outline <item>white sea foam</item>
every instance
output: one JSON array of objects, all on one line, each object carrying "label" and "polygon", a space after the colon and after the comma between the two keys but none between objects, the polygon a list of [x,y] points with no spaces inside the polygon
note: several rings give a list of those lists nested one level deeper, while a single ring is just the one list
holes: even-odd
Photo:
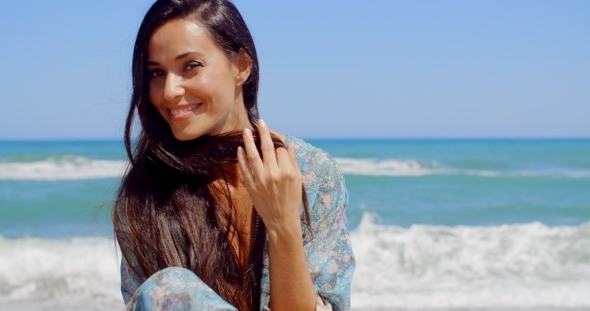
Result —
[{"label": "white sea foam", "polygon": [[[434,161],[428,162],[409,159],[336,158],[344,174],[351,175],[384,176],[394,176],[403,177],[435,175],[468,175],[484,177],[551,177],[584,178],[590,177],[590,171],[580,170],[546,171],[528,171],[524,170],[507,172],[488,170],[480,170],[460,169],[443,166]],[[121,160],[101,160],[69,155],[71,156],[53,157],[41,161],[29,162],[0,162],[0,180],[70,180],[112,178],[120,178],[127,168],[128,162]]]},{"label": "white sea foam", "polygon": [[416,176],[439,175],[466,175],[484,177],[554,177],[577,178],[586,178],[590,177],[590,171],[586,170],[577,170],[569,169],[550,171],[521,170],[505,171],[463,169],[448,167],[441,165],[435,161],[420,161],[412,159],[383,159],[363,158],[359,159],[355,158],[335,158],[344,174],[351,175],[386,176]]},{"label": "white sea foam", "polygon": [[7,239],[0,237],[0,303],[29,301],[46,301],[70,303],[85,303],[94,302],[104,304],[118,303],[122,300],[119,288],[119,276],[118,272],[120,259],[117,257],[113,240],[104,238],[79,238],[68,240],[53,240],[32,238],[12,239]]},{"label": "white sea foam", "polygon": [[[590,223],[568,227],[548,227],[540,223],[483,227],[454,227],[417,225],[407,228],[375,224],[373,215],[365,214],[358,228],[351,232],[357,267],[352,288],[353,309],[401,309],[506,308],[565,307],[590,308]],[[70,240],[52,240],[28,238],[8,239],[0,238],[0,303],[31,301],[75,302],[111,304],[122,304],[119,290],[118,257],[112,240],[101,238],[81,238]]]},{"label": "white sea foam", "polygon": [[436,163],[432,163],[431,167],[426,167],[415,160],[410,159],[406,160],[386,159],[384,160],[372,159],[338,158],[336,159],[344,174],[355,175],[388,176],[420,176],[436,174],[442,174],[446,172],[446,170],[436,167]]},{"label": "white sea foam", "polygon": [[62,157],[53,157],[41,161],[29,162],[0,162],[0,180],[75,180],[84,179],[115,178],[120,177],[125,171],[127,165],[127,161],[89,159],[77,156],[64,156]]},{"label": "white sea foam", "polygon": [[357,268],[353,285],[353,307],[358,309],[389,308],[415,309],[420,308],[434,309],[447,308],[488,308],[577,307],[590,308],[590,222],[576,227],[548,227],[540,223],[483,227],[460,226],[456,227],[416,225],[406,228],[375,224],[373,215],[365,214],[359,226],[351,235],[357,262]]}]

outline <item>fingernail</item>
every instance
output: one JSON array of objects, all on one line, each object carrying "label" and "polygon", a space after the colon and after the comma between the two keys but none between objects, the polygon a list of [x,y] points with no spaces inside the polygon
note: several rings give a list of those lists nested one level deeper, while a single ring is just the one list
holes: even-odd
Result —
[{"label": "fingernail", "polygon": [[244,135],[250,137],[252,134],[250,129],[246,128],[245,130],[244,128]]},{"label": "fingernail", "polygon": [[258,123],[259,127],[263,127],[262,128],[266,127],[266,123],[263,121],[265,120],[259,119]]},{"label": "fingernail", "polygon": [[243,154],[243,148],[240,146],[238,146],[237,152],[239,156],[242,156]]}]

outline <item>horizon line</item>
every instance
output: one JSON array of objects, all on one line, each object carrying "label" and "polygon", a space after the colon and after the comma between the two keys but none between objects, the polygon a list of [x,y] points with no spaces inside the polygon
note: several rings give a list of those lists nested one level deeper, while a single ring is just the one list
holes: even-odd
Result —
[{"label": "horizon line", "polygon": [[[307,140],[590,140],[590,136],[523,136],[519,137],[501,136],[485,136],[463,137],[459,136],[431,137],[426,136],[412,137],[372,137],[368,136],[366,137],[298,137]],[[114,138],[109,138],[0,138],[0,142],[82,142],[119,141],[123,142],[123,138]]]}]

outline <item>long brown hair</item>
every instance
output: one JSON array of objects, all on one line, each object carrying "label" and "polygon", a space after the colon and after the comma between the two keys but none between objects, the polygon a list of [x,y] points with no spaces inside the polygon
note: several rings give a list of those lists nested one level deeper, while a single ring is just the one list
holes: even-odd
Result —
[{"label": "long brown hair", "polygon": [[[159,270],[172,266],[184,267],[191,270],[224,299],[241,310],[259,310],[261,269],[266,234],[262,220],[252,242],[246,269],[241,268],[238,256],[232,246],[230,240],[232,233],[239,232],[232,212],[237,208],[252,208],[252,206],[234,206],[228,182],[238,178],[235,168],[237,147],[244,144],[240,132],[230,132],[215,136],[207,136],[188,141],[179,141],[175,139],[167,123],[158,113],[149,100],[148,77],[146,65],[148,41],[157,27],[173,19],[189,19],[199,23],[207,29],[217,44],[231,56],[243,49],[252,60],[251,74],[243,85],[244,102],[250,123],[254,126],[258,118],[257,99],[259,79],[258,59],[252,37],[242,17],[234,5],[226,0],[157,0],[144,16],[136,39],[132,65],[133,92],[125,130],[125,146],[130,162],[130,166],[120,185],[112,215],[115,233],[127,262],[135,263],[131,267],[139,278],[143,280]],[[141,128],[136,140],[132,142],[132,127],[136,113],[139,117]],[[304,221],[309,229],[309,212],[304,189],[302,194],[305,213]],[[221,187],[212,187],[212,179],[222,180]],[[278,138],[273,137],[275,148],[284,147]],[[255,130],[255,141],[260,149],[260,140]]]}]

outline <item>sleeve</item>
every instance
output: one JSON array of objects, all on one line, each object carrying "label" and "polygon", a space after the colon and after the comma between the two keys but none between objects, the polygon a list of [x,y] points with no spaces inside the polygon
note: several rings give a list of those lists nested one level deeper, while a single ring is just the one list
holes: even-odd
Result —
[{"label": "sleeve", "polygon": [[121,276],[121,291],[123,298],[125,304],[127,305],[130,300],[139,287],[142,285],[142,281],[136,275],[133,271],[130,264],[124,256],[122,256],[121,266],[120,270]]},{"label": "sleeve", "polygon": [[[352,250],[345,211],[348,199],[344,178],[336,161],[328,155],[322,151],[314,151],[311,155],[297,156],[303,171],[303,180],[308,198],[311,224],[311,235],[304,223],[302,223],[304,250],[307,260],[307,265],[315,288],[318,294],[316,306],[316,311],[333,310],[350,310],[350,299],[351,283],[355,266],[355,262]],[[266,275],[262,280],[263,294],[269,292],[268,275],[268,260],[266,256],[264,264]],[[270,297],[265,295],[262,300],[261,311],[270,311],[269,304]]]},{"label": "sleeve", "polygon": [[[351,285],[355,264],[345,212],[348,199],[344,178],[340,169],[335,160],[326,154],[321,164],[321,169],[317,179],[317,185],[313,204],[310,208],[312,234],[305,239],[304,246],[310,272],[314,285],[322,301],[335,310],[349,310]],[[319,302],[319,298],[317,310],[321,310]]]},{"label": "sleeve", "polygon": [[131,246],[128,225],[121,206],[115,206],[118,220],[121,222],[121,229],[117,233],[117,238],[122,256],[120,268],[121,286],[121,291],[125,305],[127,305],[129,301],[137,290],[142,285],[143,281],[139,278],[134,271],[140,271],[139,266],[132,251],[128,248]]}]

